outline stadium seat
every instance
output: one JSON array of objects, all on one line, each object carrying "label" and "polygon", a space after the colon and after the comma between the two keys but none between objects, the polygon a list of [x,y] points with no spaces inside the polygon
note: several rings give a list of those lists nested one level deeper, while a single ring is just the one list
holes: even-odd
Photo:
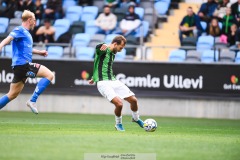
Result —
[{"label": "stadium seat", "polygon": [[117,52],[115,56],[115,60],[117,61],[120,60],[124,60],[126,56],[126,50],[124,47],[121,52]]},{"label": "stadium seat", "polygon": [[135,7],[135,13],[138,14],[140,19],[143,20],[144,14],[144,8],[140,7]]},{"label": "stadium seat", "polygon": [[97,33],[99,31],[99,27],[97,25],[96,27],[95,20],[90,20],[92,21],[87,21],[85,24],[85,33],[87,33],[91,35],[93,35]]},{"label": "stadium seat", "polygon": [[[145,21],[142,21],[142,23],[140,27],[136,29],[136,34],[133,36],[138,37],[144,36],[142,37],[146,38],[147,37],[149,30],[149,22]],[[141,29],[143,26],[143,30]]]},{"label": "stadium seat", "polygon": [[47,48],[48,54],[49,55],[45,58],[52,59],[60,59],[63,55],[63,47],[57,46],[50,46]]},{"label": "stadium seat", "polygon": [[214,43],[214,39],[213,36],[207,35],[209,36],[201,36],[198,38],[197,45],[197,50],[200,51],[208,50],[212,48]]},{"label": "stadium seat", "polygon": [[238,51],[235,59],[235,63],[240,63],[240,51]]},{"label": "stadium seat", "polygon": [[140,7],[145,8],[153,8],[154,4],[154,1],[148,0],[141,0],[140,3]]},{"label": "stadium seat", "polygon": [[229,62],[231,63],[234,62],[236,54],[234,51],[221,51],[219,57],[219,62],[224,62],[222,63]]},{"label": "stadium seat", "polygon": [[116,10],[115,8],[113,12],[117,17],[117,21],[120,22],[123,18],[124,20],[124,18],[126,14],[126,12],[121,8],[116,8]]},{"label": "stadium seat", "polygon": [[95,49],[91,47],[76,47],[76,58],[80,60],[92,60],[94,56]]},{"label": "stadium seat", "polygon": [[159,16],[160,15],[166,15],[167,12],[170,4],[167,2],[163,1],[159,1],[154,3],[154,7],[156,10]]},{"label": "stadium seat", "polygon": [[218,22],[219,28],[222,30],[223,25],[222,22]]},{"label": "stadium seat", "polygon": [[24,12],[20,11],[15,11],[14,14],[14,18],[20,18],[21,20],[22,14]]},{"label": "stadium seat", "polygon": [[64,0],[63,3],[62,7],[63,5],[63,10],[66,11],[69,7],[76,6],[77,5],[75,0]]},{"label": "stadium seat", "polygon": [[106,44],[110,44],[114,38],[115,37],[119,34],[110,34],[106,36],[104,41]]},{"label": "stadium seat", "polygon": [[5,32],[7,29],[9,22],[9,18],[4,17],[0,17],[0,33],[5,33]]},{"label": "stadium seat", "polygon": [[102,0],[94,0],[93,2],[93,6],[97,6],[98,7],[98,11],[99,10],[103,9],[104,5],[104,1]]},{"label": "stadium seat", "polygon": [[58,37],[69,30],[70,25],[70,21],[67,19],[57,19],[54,24],[53,26],[55,27],[55,32],[56,30],[54,37],[56,42],[58,40],[56,39],[60,38]]},{"label": "stadium seat", "polygon": [[71,25],[74,21],[79,21],[82,13],[82,7],[80,6],[71,6],[67,8],[66,14],[65,18],[70,20]]},{"label": "stadium seat", "polygon": [[13,18],[11,19],[10,19],[8,28],[7,29],[7,33],[9,33],[16,27],[21,25],[22,24],[22,20],[18,18]]},{"label": "stadium seat", "polygon": [[188,50],[187,53],[186,60],[184,61],[193,62],[200,62],[201,60],[201,52],[199,52],[195,50]]},{"label": "stadium seat", "polygon": [[79,33],[84,33],[85,31],[85,22],[81,21],[75,21],[70,25],[69,32],[72,36],[73,35]]},{"label": "stadium seat", "polygon": [[202,54],[201,58],[201,62],[208,63],[215,62],[215,60],[218,61],[219,55],[218,57],[219,54],[217,50],[213,51],[215,50],[205,50]]},{"label": "stadium seat", "polygon": [[84,47],[88,46],[88,45],[90,41],[90,37],[92,37],[88,34],[84,33],[80,33],[76,34],[73,38],[73,42],[72,40],[73,47],[80,46],[84,46]]},{"label": "stadium seat", "polygon": [[184,37],[181,43],[181,46],[196,46],[197,40],[197,38],[195,37],[186,37],[185,39]]},{"label": "stadium seat", "polygon": [[95,34],[94,36],[93,34],[91,38],[88,46],[90,47],[94,47],[95,48],[97,44],[102,43],[104,42],[105,36],[106,35],[100,34]]},{"label": "stadium seat", "polygon": [[7,46],[3,47],[2,52],[2,56],[11,58],[12,56],[12,45],[5,45]]},{"label": "stadium seat", "polygon": [[200,23],[203,29],[203,31],[206,31],[207,25],[207,23],[203,21],[200,22]]},{"label": "stadium seat", "polygon": [[174,50],[170,52],[169,59],[170,62],[183,62],[186,58],[186,51],[185,50],[177,49],[179,50]]},{"label": "stadium seat", "polygon": [[98,8],[95,6],[85,6],[83,9],[82,16],[81,17],[81,21],[86,21],[84,22],[91,20],[95,20],[96,17],[98,13]]},{"label": "stadium seat", "polygon": [[154,14],[156,14],[152,8],[145,8],[145,13],[143,19],[143,20],[148,22],[149,24],[149,32],[152,33],[154,28],[155,28],[155,26],[157,23],[157,15]]}]

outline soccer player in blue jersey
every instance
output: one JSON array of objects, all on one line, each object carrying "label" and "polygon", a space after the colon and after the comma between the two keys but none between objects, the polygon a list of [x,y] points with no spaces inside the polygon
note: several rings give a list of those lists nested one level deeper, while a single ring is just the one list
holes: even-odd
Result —
[{"label": "soccer player in blue jersey", "polygon": [[12,41],[12,66],[14,77],[10,86],[10,89],[8,93],[0,98],[0,110],[8,103],[12,100],[16,98],[22,90],[26,81],[28,77],[32,78],[39,77],[43,77],[38,83],[34,92],[30,100],[27,101],[27,106],[31,109],[33,113],[38,114],[37,105],[36,107],[36,102],[40,94],[43,92],[53,79],[54,77],[53,73],[46,67],[42,65],[36,63],[32,63],[32,54],[36,54],[44,56],[47,56],[48,54],[46,50],[41,50],[33,49],[33,42],[32,37],[29,31],[33,29],[35,25],[36,21],[34,13],[27,10],[25,10],[22,15],[22,25],[15,28],[0,44],[0,52],[4,46],[8,44]]}]

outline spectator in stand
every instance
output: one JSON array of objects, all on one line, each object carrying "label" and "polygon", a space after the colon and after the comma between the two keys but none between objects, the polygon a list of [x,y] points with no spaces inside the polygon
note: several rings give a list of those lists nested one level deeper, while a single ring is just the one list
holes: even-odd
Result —
[{"label": "spectator in stand", "polygon": [[139,18],[138,14],[136,14],[134,10],[135,8],[135,6],[131,5],[130,7],[129,5],[128,12],[125,17],[120,23],[120,31],[116,31],[115,33],[125,35],[123,36],[134,35],[135,33],[135,29],[136,29],[140,26],[141,22],[140,18]]},{"label": "spectator in stand", "polygon": [[231,27],[230,33],[228,34],[227,39],[228,44],[230,48],[234,48],[236,44],[237,36],[236,38],[237,34],[237,25],[236,24],[232,24]]},{"label": "spectator in stand", "polygon": [[6,7],[2,14],[1,15],[1,16],[6,17],[10,18],[8,19],[14,18],[14,12],[17,10],[18,6],[18,0],[3,0],[2,3],[3,3],[7,6]]},{"label": "spectator in stand", "polygon": [[209,24],[207,28],[207,34],[213,36],[213,37],[217,37],[221,35],[221,30],[218,23],[218,19],[217,18],[213,18]]},{"label": "spectator in stand", "polygon": [[121,0],[120,7],[121,8],[127,12],[128,9],[130,5],[132,5],[136,6],[136,2],[135,1],[127,0]]},{"label": "spectator in stand", "polygon": [[235,3],[233,3],[231,7],[232,13],[235,18],[237,22],[238,27],[240,27],[240,0],[239,0]]},{"label": "spectator in stand", "polygon": [[105,5],[109,6],[110,8],[114,8],[118,7],[119,1],[120,0],[105,0]]},{"label": "spectator in stand", "polygon": [[96,24],[100,29],[98,33],[101,34],[111,34],[112,32],[115,28],[117,23],[117,19],[116,14],[115,16],[112,12],[111,14],[111,8],[109,6],[105,6],[104,9],[103,13],[100,14],[96,20]]},{"label": "spectator in stand", "polygon": [[56,19],[60,19],[64,16],[63,15],[62,0],[48,0],[46,6],[45,12],[44,14],[44,18],[55,20]]},{"label": "spectator in stand", "polygon": [[228,35],[229,31],[230,33],[230,28],[232,25],[232,24],[236,23],[236,21],[234,17],[231,13],[231,8],[227,8],[226,13],[227,14],[223,17],[222,22],[223,25],[222,30],[222,34]]},{"label": "spectator in stand", "polygon": [[217,4],[214,0],[208,0],[207,2],[202,4],[198,13],[199,18],[200,16],[201,21],[209,22],[211,18],[212,17],[214,12],[218,5]]},{"label": "spectator in stand", "polygon": [[216,9],[213,14],[215,18],[216,17],[219,18],[220,21],[226,14],[227,10],[227,8],[231,6],[230,2],[228,1],[230,0],[223,0],[220,2],[219,3]]},{"label": "spectator in stand", "polygon": [[18,11],[22,11],[23,13],[24,10],[28,10],[32,12],[35,12],[35,5],[33,1],[31,0],[19,0],[18,5]]},{"label": "spectator in stand", "polygon": [[44,26],[42,26],[37,30],[36,35],[37,37],[38,35],[38,38],[39,42],[46,43],[53,43],[54,41],[55,28],[52,26],[51,25],[51,21],[49,19],[45,19],[44,22]]},{"label": "spectator in stand", "polygon": [[36,0],[35,3],[35,15],[36,19],[40,19],[41,21],[42,17],[42,16],[44,12],[44,8],[42,4],[41,5],[41,0]]},{"label": "spectator in stand", "polygon": [[93,0],[79,0],[78,3],[78,5],[83,6],[92,6],[93,4]]},{"label": "spectator in stand", "polygon": [[180,42],[182,42],[183,36],[184,35],[188,36],[188,37],[190,36],[199,37],[201,34],[203,30],[201,25],[200,23],[200,19],[193,11],[192,7],[188,7],[187,12],[187,14],[182,20],[179,27],[179,36]]}]

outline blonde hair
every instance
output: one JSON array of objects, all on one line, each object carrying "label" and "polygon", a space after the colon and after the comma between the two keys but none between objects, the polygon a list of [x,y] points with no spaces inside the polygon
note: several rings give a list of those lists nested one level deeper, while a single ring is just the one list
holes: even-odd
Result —
[{"label": "blonde hair", "polygon": [[24,22],[28,20],[30,18],[34,18],[35,14],[34,16],[34,13],[28,10],[24,10],[24,12],[22,14],[22,21]]}]

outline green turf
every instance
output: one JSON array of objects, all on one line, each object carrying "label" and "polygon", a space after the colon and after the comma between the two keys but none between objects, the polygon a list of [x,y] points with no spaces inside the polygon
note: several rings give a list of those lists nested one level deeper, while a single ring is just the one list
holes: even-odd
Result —
[{"label": "green turf", "polygon": [[[158,160],[220,160],[240,160],[240,120],[220,120],[200,119],[178,118],[151,117],[157,121],[159,126],[156,132],[150,133],[146,132],[135,124],[130,121],[131,116],[125,116],[123,121],[126,132],[118,132],[114,130],[114,117],[105,115],[95,115],[44,113],[37,115],[31,113],[17,112],[6,112],[0,111],[0,160],[83,160],[84,153],[156,153]],[[145,119],[150,117],[141,117]]]}]

